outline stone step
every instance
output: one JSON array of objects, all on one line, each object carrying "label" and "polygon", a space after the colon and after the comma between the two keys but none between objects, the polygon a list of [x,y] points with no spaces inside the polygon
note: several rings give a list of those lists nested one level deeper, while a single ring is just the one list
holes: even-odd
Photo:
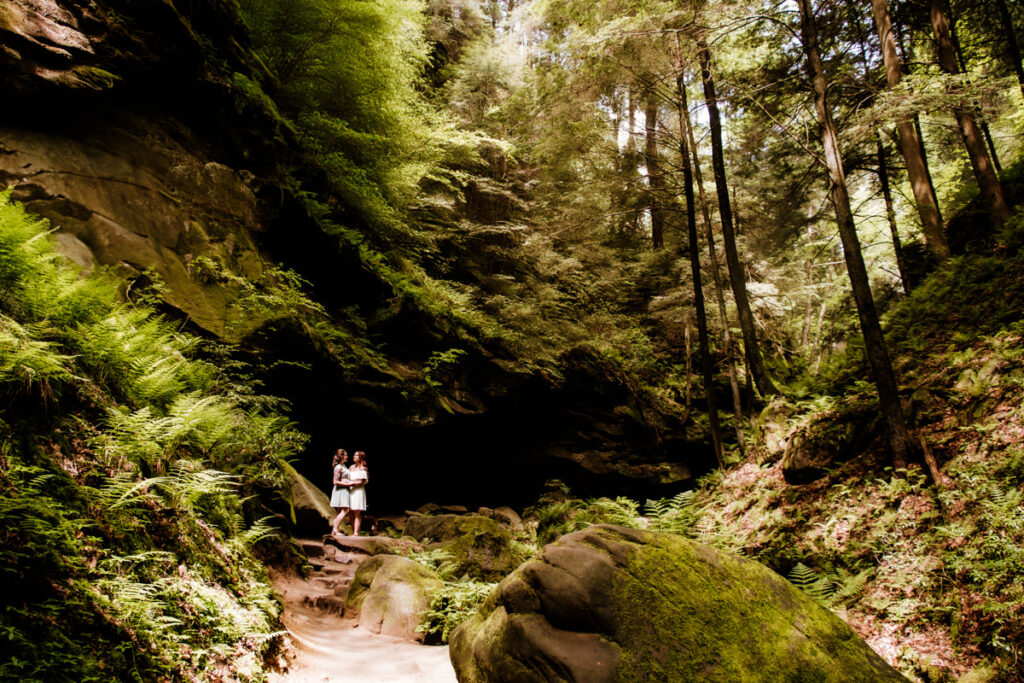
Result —
[{"label": "stone step", "polygon": [[324,575],[333,575],[347,573],[351,573],[353,569],[349,566],[351,563],[351,559],[347,562],[339,562],[323,558],[310,558],[307,563],[317,572]]},{"label": "stone step", "polygon": [[327,550],[322,542],[311,540],[297,540],[298,544],[307,557],[308,558],[324,557]]},{"label": "stone step", "polygon": [[331,575],[329,576],[313,576],[310,580],[316,587],[326,589],[333,591],[336,586],[347,581],[339,575]]},{"label": "stone step", "polygon": [[330,594],[308,595],[303,598],[303,604],[313,608],[327,612],[343,615],[345,601],[343,597],[339,597],[330,592]]},{"label": "stone step", "polygon": [[382,536],[356,536],[326,535],[322,541],[325,547],[333,547],[343,551],[367,555],[388,554],[401,554],[401,551],[417,545],[407,540],[395,539]]}]

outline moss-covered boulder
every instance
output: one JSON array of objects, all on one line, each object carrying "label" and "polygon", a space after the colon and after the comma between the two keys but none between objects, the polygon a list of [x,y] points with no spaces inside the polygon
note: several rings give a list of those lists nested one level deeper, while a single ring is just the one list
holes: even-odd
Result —
[{"label": "moss-covered boulder", "polygon": [[502,578],[514,568],[510,534],[502,525],[493,519],[480,515],[448,515],[410,517],[405,525],[404,534],[424,543],[430,549],[443,548],[451,554],[457,566],[456,571],[458,575],[467,574],[474,578],[485,580],[496,580]]},{"label": "moss-covered boulder", "polygon": [[326,494],[304,476],[299,473],[288,463],[281,463],[288,478],[288,485],[290,509],[290,520],[294,525],[296,533],[303,535],[317,535],[327,531],[335,513],[330,505],[330,501]]},{"label": "moss-covered boulder", "polygon": [[391,555],[377,555],[363,562],[355,574],[346,599],[345,608],[346,613],[358,614],[360,625],[375,633],[422,641],[424,636],[416,631],[422,615],[429,605],[430,594],[442,588],[442,582],[435,573],[423,565],[403,557]]},{"label": "moss-covered boulder", "polygon": [[822,477],[828,468],[848,460],[867,449],[878,433],[880,424],[880,413],[876,403],[869,401],[848,401],[837,408],[818,413],[791,433],[782,458],[782,473],[789,484],[806,484]]},{"label": "moss-covered boulder", "polygon": [[675,535],[599,525],[563,537],[507,577],[486,600],[479,613],[457,628],[450,639],[452,660],[461,683],[493,681],[549,682],[658,681],[734,682],[739,681],[819,682],[824,683],[906,681],[873,652],[845,623],[781,577],[757,562],[719,551]]}]

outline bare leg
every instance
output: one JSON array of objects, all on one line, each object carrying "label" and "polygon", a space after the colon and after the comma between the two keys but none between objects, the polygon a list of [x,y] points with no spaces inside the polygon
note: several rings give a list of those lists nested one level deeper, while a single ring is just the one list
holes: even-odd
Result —
[{"label": "bare leg", "polygon": [[353,526],[353,535],[359,536],[361,523],[361,510],[352,510],[353,518],[352,524]]},{"label": "bare leg", "polygon": [[332,533],[337,534],[339,529],[340,525],[344,519],[350,512],[349,508],[341,508],[340,511],[333,521],[332,524]]}]

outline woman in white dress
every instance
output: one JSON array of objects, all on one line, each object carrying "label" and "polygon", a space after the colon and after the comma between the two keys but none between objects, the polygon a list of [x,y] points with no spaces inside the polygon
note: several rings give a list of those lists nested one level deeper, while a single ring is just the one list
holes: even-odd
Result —
[{"label": "woman in white dress", "polygon": [[332,534],[337,534],[341,523],[348,514],[350,509],[350,498],[348,474],[349,470],[347,466],[348,454],[344,449],[337,449],[333,459],[333,476],[332,480],[333,486],[330,504],[338,512],[332,523]]},{"label": "woman in white dress", "polygon": [[360,532],[362,512],[367,509],[365,487],[368,482],[368,471],[365,459],[365,452],[357,451],[353,456],[353,463],[348,472],[348,480],[351,484],[349,505],[352,513],[353,534],[358,536]]}]

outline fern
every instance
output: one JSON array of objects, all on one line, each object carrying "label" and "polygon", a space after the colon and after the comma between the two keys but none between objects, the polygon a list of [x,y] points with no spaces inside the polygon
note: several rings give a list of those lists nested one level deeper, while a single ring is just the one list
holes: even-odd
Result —
[{"label": "fern", "polygon": [[656,500],[648,500],[644,507],[649,519],[649,525],[651,529],[680,534],[687,534],[692,529],[698,518],[696,507],[697,493],[691,489],[677,494],[674,497]]},{"label": "fern", "polygon": [[818,572],[799,561],[789,573],[788,580],[819,603],[828,608],[844,603],[860,594],[873,572],[870,567],[855,574],[841,568]]}]

